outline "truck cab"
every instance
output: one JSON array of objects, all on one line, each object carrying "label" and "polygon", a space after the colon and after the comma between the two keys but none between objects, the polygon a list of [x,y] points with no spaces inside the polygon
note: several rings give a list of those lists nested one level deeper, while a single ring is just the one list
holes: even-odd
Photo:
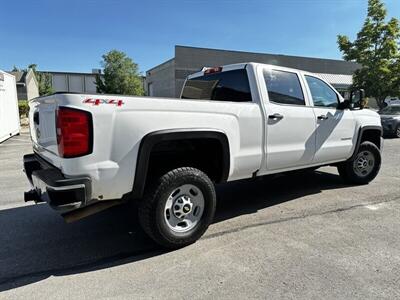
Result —
[{"label": "truck cab", "polygon": [[[188,77],[183,89],[181,99],[198,99],[217,100],[225,97],[231,101],[235,95],[241,101],[257,102],[263,113],[263,159],[257,174],[262,175],[291,170],[298,168],[330,164],[350,158],[354,151],[357,144],[358,134],[361,128],[374,130],[374,143],[380,148],[381,144],[380,134],[381,130],[379,116],[374,112],[369,110],[351,109],[340,94],[334,87],[316,75],[308,72],[278,66],[253,63],[231,65],[227,67],[207,68]],[[248,77],[249,84],[245,85]]]}]

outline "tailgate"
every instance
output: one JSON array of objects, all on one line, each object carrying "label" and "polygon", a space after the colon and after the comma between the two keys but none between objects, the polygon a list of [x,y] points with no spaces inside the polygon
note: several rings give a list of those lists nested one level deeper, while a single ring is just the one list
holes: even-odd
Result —
[{"label": "tailgate", "polygon": [[58,156],[58,151],[56,131],[56,112],[57,106],[56,97],[52,96],[41,97],[33,99],[29,103],[30,109],[29,118],[31,137],[33,143],[34,149],[42,155],[51,160],[51,156]]}]

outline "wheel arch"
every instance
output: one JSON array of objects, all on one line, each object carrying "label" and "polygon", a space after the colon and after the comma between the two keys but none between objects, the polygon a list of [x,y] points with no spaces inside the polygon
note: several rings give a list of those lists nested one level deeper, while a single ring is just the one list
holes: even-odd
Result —
[{"label": "wheel arch", "polygon": [[381,139],[383,131],[382,127],[378,126],[364,126],[359,129],[358,134],[356,145],[354,149],[353,153],[350,159],[354,159],[362,142],[367,141],[369,141],[373,143],[380,149],[382,148],[382,143]]},{"label": "wheel arch", "polygon": [[222,166],[221,175],[217,183],[224,182],[228,179],[230,168],[230,154],[229,141],[225,133],[221,131],[213,129],[172,129],[168,130],[160,130],[149,133],[142,138],[136,160],[137,161],[132,193],[133,198],[141,198],[143,195],[149,171],[151,152],[159,143],[163,142],[207,139],[216,141],[221,146],[222,152],[222,159],[221,164]]}]

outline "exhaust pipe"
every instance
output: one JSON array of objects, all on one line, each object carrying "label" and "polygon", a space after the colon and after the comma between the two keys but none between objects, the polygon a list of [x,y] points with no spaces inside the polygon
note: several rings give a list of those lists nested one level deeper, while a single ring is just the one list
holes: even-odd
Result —
[{"label": "exhaust pipe", "polygon": [[35,203],[42,202],[43,202],[37,192],[33,189],[27,192],[24,192],[24,200],[25,202],[34,201]]}]

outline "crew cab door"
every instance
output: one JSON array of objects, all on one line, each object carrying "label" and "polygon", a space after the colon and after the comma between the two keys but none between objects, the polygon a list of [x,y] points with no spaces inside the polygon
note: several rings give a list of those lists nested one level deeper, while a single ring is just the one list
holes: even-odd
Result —
[{"label": "crew cab door", "polygon": [[259,174],[264,174],[273,171],[287,169],[310,164],[313,158],[315,150],[315,138],[316,120],[312,107],[308,106],[307,99],[304,90],[305,85],[299,73],[279,67],[265,66],[262,71],[258,70],[258,78],[262,78],[259,83],[261,89],[266,116],[265,117],[266,126],[265,159]]},{"label": "crew cab door", "polygon": [[323,163],[347,159],[349,157],[356,139],[356,123],[351,110],[347,109],[338,109],[339,99],[339,95],[332,87],[322,80],[311,75],[304,75],[308,94],[313,106],[317,124],[316,129],[316,134],[315,153],[313,163]]}]

